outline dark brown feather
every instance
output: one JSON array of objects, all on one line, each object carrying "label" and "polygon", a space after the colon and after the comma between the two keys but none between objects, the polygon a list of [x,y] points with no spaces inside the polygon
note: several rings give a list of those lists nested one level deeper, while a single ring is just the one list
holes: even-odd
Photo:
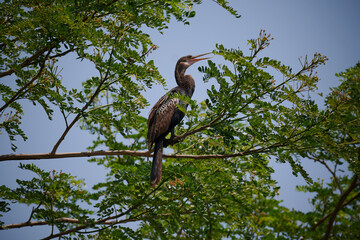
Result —
[{"label": "dark brown feather", "polygon": [[153,156],[152,167],[150,177],[150,184],[153,186],[157,185],[161,180],[162,164],[162,159],[163,143],[167,134],[172,131],[175,126],[180,123],[184,116],[183,112],[179,110],[178,105],[182,105],[185,109],[188,105],[175,97],[175,93],[182,95],[186,95],[191,98],[195,88],[195,83],[193,79],[190,75],[184,75],[187,68],[197,61],[206,59],[208,58],[195,59],[206,54],[203,54],[195,57],[190,55],[180,58],[177,63],[175,69],[175,78],[178,86],[170,90],[168,93],[161,97],[151,110],[148,119],[148,128],[147,141],[149,153],[154,142],[155,143],[154,158]]}]

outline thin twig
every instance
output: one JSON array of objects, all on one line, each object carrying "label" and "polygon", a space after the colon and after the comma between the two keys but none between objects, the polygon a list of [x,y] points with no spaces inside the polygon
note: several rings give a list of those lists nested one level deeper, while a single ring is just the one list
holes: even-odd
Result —
[{"label": "thin twig", "polygon": [[[139,207],[139,206],[143,204],[144,200],[150,196],[160,188],[164,182],[163,180],[157,187],[152,190],[147,194],[136,204],[131,207],[127,210],[121,213],[114,216],[110,216],[106,218],[105,218],[95,221],[94,224],[105,224],[103,223],[109,222],[109,220],[115,219],[119,218],[128,214],[132,211]],[[87,223],[83,225],[82,225],[54,235],[51,235],[47,237],[42,239],[43,240],[47,240],[51,239],[65,235],[70,234],[68,233],[78,232],[78,231],[88,227],[89,225],[93,224],[93,223]],[[113,221],[109,223],[114,225]]]},{"label": "thin twig", "polygon": [[[59,146],[65,138],[65,137],[68,133],[70,130],[81,117],[82,113],[88,108],[95,99],[100,92],[102,86],[108,79],[109,74],[110,70],[110,64],[111,66],[114,50],[114,48],[112,48],[108,61],[109,65],[105,75],[100,83],[94,93],[91,97],[89,101],[84,105],[80,112],[76,116],[73,120],[66,128],[61,136],[54,146],[51,152],[51,155],[54,155],[56,152]],[[117,41],[117,38],[115,38],[115,41]]]},{"label": "thin twig", "polygon": [[337,177],[335,171],[332,170],[324,160],[311,156],[308,156],[309,158],[314,160],[315,161],[316,161],[324,165],[332,175],[336,183],[341,194],[343,194],[343,191],[338,178]]},{"label": "thin twig", "polygon": [[[24,62],[20,64],[20,67],[23,68],[33,64],[35,59],[39,57],[45,52],[52,49],[53,48],[48,47],[44,47],[33,55],[25,60]],[[0,73],[0,78],[10,75],[16,71],[14,69],[10,69],[6,71]]]},{"label": "thin twig", "polygon": [[42,204],[42,202],[40,202],[36,208],[33,207],[32,211],[29,218],[27,222],[30,223],[34,213],[35,213],[35,210],[39,209],[39,208]]},{"label": "thin twig", "polygon": [[19,97],[20,94],[27,88],[41,75],[43,70],[45,66],[46,61],[48,57],[52,50],[52,48],[51,48],[46,55],[38,72],[30,81],[17,91],[15,95],[10,99],[0,108],[0,112],[4,110],[6,108]]},{"label": "thin twig", "polygon": [[165,147],[169,145],[173,145],[173,144],[178,142],[182,139],[190,135],[192,135],[198,132],[202,131],[211,126],[216,122],[222,118],[224,114],[224,111],[222,111],[219,115],[219,116],[214,119],[210,122],[209,123],[202,126],[193,130],[187,132],[181,135],[177,136],[169,140],[165,139],[164,146]]}]

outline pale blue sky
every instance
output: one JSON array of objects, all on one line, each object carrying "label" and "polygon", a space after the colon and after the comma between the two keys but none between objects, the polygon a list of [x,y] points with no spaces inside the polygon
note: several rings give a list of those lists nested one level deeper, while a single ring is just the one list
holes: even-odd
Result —
[{"label": "pale blue sky", "polygon": [[[174,75],[174,66],[179,57],[190,54],[194,55],[212,51],[217,43],[222,44],[228,48],[239,48],[247,52],[247,39],[256,38],[261,28],[274,37],[272,44],[261,54],[281,61],[295,70],[300,68],[298,57],[307,55],[312,56],[316,51],[325,55],[330,59],[325,66],[321,66],[318,70],[320,78],[319,91],[329,93],[329,87],[338,85],[338,80],[334,74],[353,66],[360,60],[360,1],[356,0],[319,0],[315,1],[307,0],[298,1],[280,0],[271,1],[261,0],[229,0],[232,7],[237,10],[243,17],[237,19],[218,6],[213,1],[205,0],[203,4],[194,8],[197,13],[195,18],[191,19],[189,26],[173,21],[163,35],[153,31],[149,31],[154,42],[159,48],[151,54],[160,72],[167,82],[167,90],[175,86]],[[19,148],[17,153],[26,153],[49,152],[65,128],[59,112],[53,117],[59,120],[48,121],[42,109],[27,103],[23,123],[23,128],[30,139],[26,142],[18,141]],[[106,173],[103,168],[87,162],[86,158],[35,161],[41,168],[61,170],[85,179],[89,187],[95,183],[104,179]],[[281,164],[272,163],[276,171],[274,178],[278,180],[281,187],[279,199],[284,199],[284,205],[288,207],[306,211],[310,209],[307,200],[309,196],[302,193],[295,192],[295,185],[304,183],[302,178],[293,176],[287,164]],[[63,69],[64,82],[73,87],[79,87],[86,78],[96,73],[87,62],[74,63],[72,56],[66,56],[60,62]],[[84,151],[91,143],[91,135],[74,127],[57,152]],[[7,184],[12,187],[16,187],[15,178],[32,178],[17,168],[20,161],[0,163],[0,184]],[[49,233],[41,231],[37,228],[25,228],[20,230],[0,231],[0,239],[33,239],[38,239],[45,236]],[[191,67],[188,71],[196,80],[196,88],[193,98],[199,101],[206,99],[206,89],[215,82],[203,83],[202,76],[197,69],[203,62]],[[30,209],[24,208],[19,208],[12,213],[5,216],[5,222],[13,223],[26,221],[30,213]],[[158,98],[164,94],[166,90],[161,86],[156,86],[143,94],[153,105]],[[304,161],[304,166],[313,178],[329,176],[324,172],[309,161]],[[7,136],[3,134],[0,138],[0,154],[11,153],[9,142]],[[223,63],[221,57],[216,56],[211,60],[217,63]],[[149,107],[142,112],[146,116],[151,107]],[[4,83],[6,79],[0,79]]]}]

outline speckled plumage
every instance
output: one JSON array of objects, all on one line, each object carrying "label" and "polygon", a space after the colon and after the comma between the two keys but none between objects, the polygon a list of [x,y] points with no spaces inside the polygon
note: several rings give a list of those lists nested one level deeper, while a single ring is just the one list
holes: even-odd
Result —
[{"label": "speckled plumage", "polygon": [[175,69],[175,78],[178,86],[170,90],[168,93],[161,97],[151,110],[148,119],[148,128],[147,141],[149,151],[155,142],[154,154],[150,178],[150,184],[153,186],[157,185],[161,180],[162,166],[162,159],[163,143],[167,134],[173,131],[174,127],[181,122],[185,114],[177,106],[180,105],[186,109],[187,104],[174,96],[179,95],[185,95],[191,98],[195,88],[195,83],[191,75],[185,75],[186,69],[194,63],[200,60],[206,59],[208,58],[195,59],[206,54],[193,57],[190,55],[180,58],[177,63]]}]

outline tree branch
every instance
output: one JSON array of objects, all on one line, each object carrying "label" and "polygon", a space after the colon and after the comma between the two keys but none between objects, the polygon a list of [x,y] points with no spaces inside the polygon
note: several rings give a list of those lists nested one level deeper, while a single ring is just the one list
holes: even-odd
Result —
[{"label": "tree branch", "polygon": [[162,185],[163,182],[159,184],[156,188],[153,189],[147,194],[137,203],[135,204],[127,210],[118,214],[114,216],[110,216],[106,218],[100,219],[94,222],[88,223],[68,230],[54,235],[51,235],[41,240],[47,240],[65,235],[70,234],[68,233],[76,232],[87,227],[92,224],[105,224],[103,223],[115,224],[119,222],[117,220],[113,221],[109,221],[109,220],[116,219],[129,214],[129,213],[137,208],[141,205],[142,205],[144,200],[150,196],[159,189]]},{"label": "tree branch", "polygon": [[[347,190],[341,195],[339,200],[333,212],[330,217],[326,232],[325,231],[324,240],[328,240],[330,237],[331,232],[333,227],[333,224],[336,218],[337,214],[342,208],[343,203],[348,195],[359,185],[358,182],[358,176],[355,174],[351,183]],[[360,149],[359,147],[358,154],[358,160],[360,160]]]},{"label": "tree branch", "polygon": [[[281,83],[260,93],[260,94],[254,96],[242,106],[241,106],[237,109],[237,113],[241,111],[256,100],[273,91],[276,89],[278,89],[282,86],[301,75],[302,73],[307,71],[312,68],[312,64],[308,66],[303,66],[303,68],[294,75],[290,77]],[[187,132],[181,135],[175,137],[169,140],[165,139],[164,146],[165,147],[169,146],[167,145],[172,145],[178,142],[182,139],[190,135],[194,134],[203,130],[211,126],[220,120],[226,113],[224,108],[217,117],[207,124],[193,130]],[[224,120],[228,118],[223,119]]]},{"label": "tree branch", "polygon": [[336,174],[328,165],[325,161],[316,157],[311,156],[307,156],[311,159],[313,159],[313,160],[318,162],[325,166],[332,175],[337,185],[341,195],[342,193],[343,195],[343,191],[338,178],[337,178]]},{"label": "tree branch", "polygon": [[35,212],[35,210],[39,209],[42,204],[42,202],[40,202],[36,208],[34,206],[31,212],[30,216],[27,222],[30,223],[31,219],[32,219],[33,215]]},{"label": "tree branch", "polygon": [[[0,226],[0,230],[14,229],[17,228],[28,227],[44,225],[48,225],[50,223],[47,221],[32,221],[34,222],[27,221],[27,222],[12,224]],[[62,217],[64,218],[59,218],[54,220],[55,223],[77,223],[81,222],[77,219],[73,219],[69,218]]]},{"label": "tree branch", "polygon": [[[47,51],[51,49],[50,47],[44,47],[44,48],[40,50],[30,57],[25,60],[20,66],[22,68],[26,67],[32,64],[33,64],[33,60],[34,60],[40,56]],[[10,75],[16,71],[14,69],[10,69],[6,71],[0,73],[0,78]]]},{"label": "tree branch", "polygon": [[[157,187],[153,189],[149,192],[136,204],[131,207],[127,210],[116,215],[94,221],[88,222],[80,221],[79,219],[65,218],[67,217],[60,218],[53,220],[53,223],[62,223],[83,224],[81,225],[56,234],[52,234],[46,237],[41,240],[47,240],[66,235],[70,233],[77,232],[90,226],[91,225],[109,225],[109,226],[121,223],[125,223],[137,221],[142,220],[138,217],[145,213],[153,211],[150,209],[137,215],[130,218],[120,220],[116,218],[119,218],[129,214],[132,211],[139,207],[143,202],[147,198],[153,194],[161,187],[164,182],[169,180],[170,176],[168,179],[164,179]],[[30,226],[49,225],[49,221],[39,221],[29,222],[30,221],[16,224],[12,224],[0,226],[0,230],[11,229],[25,227]],[[193,211],[188,211],[183,214],[191,214],[196,213]],[[157,215],[162,217],[171,215],[168,212],[167,214]],[[150,218],[154,218],[153,216],[149,216]],[[86,234],[86,232],[83,233]]]},{"label": "tree branch", "polygon": [[[75,152],[55,153],[56,154],[48,153],[22,154],[14,154],[0,155],[0,161],[29,160],[52,159],[68,158],[79,157],[107,156],[122,156],[120,155],[128,156],[143,157],[147,157],[149,152],[147,151],[120,150],[108,151],[100,150],[98,151],[79,152]],[[194,155],[180,154],[182,155],[174,154],[163,154],[163,158],[168,158],[177,159],[184,158],[201,160],[202,159],[227,158],[231,158],[235,157],[244,156],[257,153],[266,152],[269,150],[274,148],[286,146],[286,143],[275,143],[275,144],[265,147],[254,149],[244,151],[231,154],[220,154],[198,155]],[[149,156],[153,156],[152,154]]]},{"label": "tree branch", "polygon": [[[61,57],[67,55],[67,54],[75,51],[81,48],[79,47],[75,48],[73,47],[63,52],[53,55],[49,56],[49,58],[56,58]],[[88,47],[92,46],[92,44],[85,44],[84,46]]]},{"label": "tree branch", "polygon": [[[75,51],[77,49],[74,48],[72,48],[68,50],[54,55],[52,55],[48,58],[56,58],[64,56],[71,52]],[[90,46],[89,44],[88,46]]]},{"label": "tree branch", "polygon": [[220,113],[220,115],[207,124],[204,125],[200,127],[190,131],[186,132],[183,134],[175,137],[171,139],[165,139],[164,146],[165,147],[172,145],[179,142],[182,139],[190,135],[192,135],[198,132],[202,131],[211,126],[223,117],[224,114],[222,113]]},{"label": "tree branch", "polygon": [[[333,212],[332,212],[328,214],[319,220],[311,229],[311,231],[317,230],[316,229],[317,227],[322,224],[325,220],[331,216],[332,216]],[[360,193],[357,194],[351,198],[345,203],[342,205],[341,209],[348,205],[349,204],[354,200],[359,197],[360,197]]]},{"label": "tree branch", "polygon": [[83,229],[87,227],[89,225],[83,225],[76,227],[59,233],[57,234],[51,234],[50,236],[40,239],[43,240],[47,240],[51,239],[65,235],[75,232],[76,232]]},{"label": "tree branch", "polygon": [[[108,78],[110,70],[110,66],[111,64],[114,51],[114,48],[112,48],[109,58],[108,62],[109,64],[108,68],[104,77],[98,86],[94,93],[86,104],[82,108],[80,113],[78,113],[71,123],[68,125],[59,139],[54,146],[51,152],[51,155],[55,155],[56,152],[59,146],[65,138],[65,137],[70,130],[80,118],[82,113],[88,108],[95,99],[100,92],[101,90],[102,85],[105,83]],[[115,41],[117,41],[117,37],[116,36]]]},{"label": "tree branch", "polygon": [[325,240],[329,239],[333,225],[334,222],[336,218],[338,212],[344,207],[360,196],[360,194],[359,193],[346,202],[344,201],[347,197],[358,185],[357,181],[358,179],[357,175],[354,175],[353,180],[350,185],[345,192],[341,195],[339,200],[335,207],[335,209],[330,213],[319,220],[311,229],[311,231],[313,231],[328,218],[330,218],[324,237]]},{"label": "tree branch", "polygon": [[43,70],[45,66],[46,61],[48,57],[52,50],[52,48],[51,48],[46,55],[38,72],[30,81],[17,91],[15,95],[10,99],[0,108],[0,112],[4,110],[6,108],[13,102],[14,102],[21,93],[27,88],[41,75]]}]

